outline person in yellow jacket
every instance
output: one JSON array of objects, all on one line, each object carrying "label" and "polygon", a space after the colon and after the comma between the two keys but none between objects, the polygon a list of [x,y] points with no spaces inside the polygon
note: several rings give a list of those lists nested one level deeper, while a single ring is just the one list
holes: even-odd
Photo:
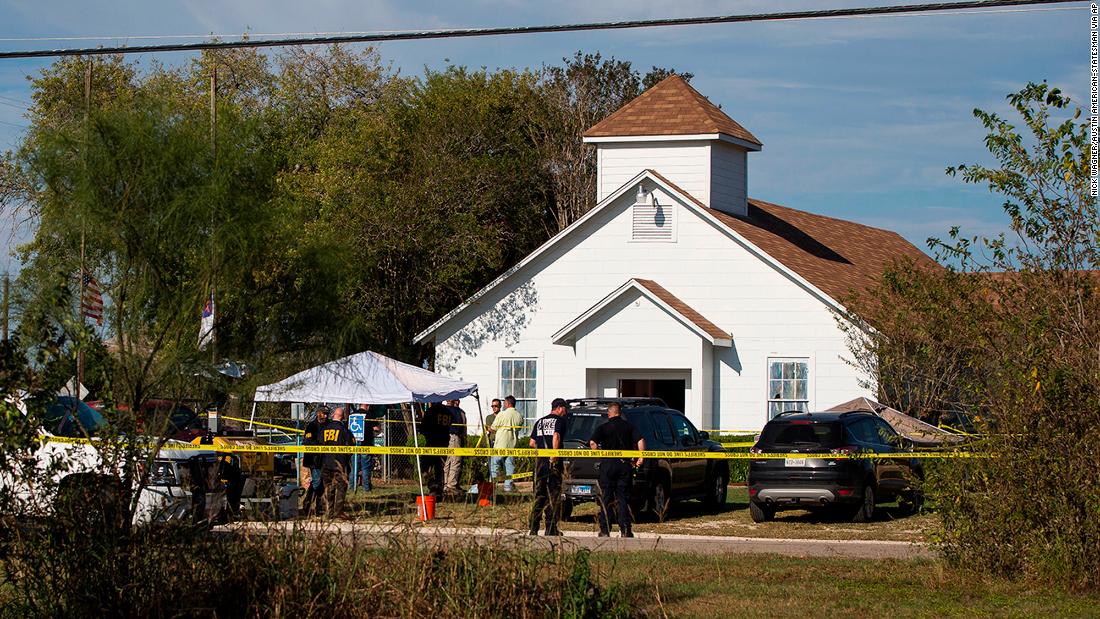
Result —
[{"label": "person in yellow jacket", "polygon": [[[506,408],[495,417],[490,427],[494,434],[492,445],[494,448],[511,449],[516,447],[518,440],[518,433],[523,423],[523,418],[515,408],[516,400],[514,396],[510,395],[505,398]],[[515,471],[514,460],[511,456],[493,456],[490,460],[490,479],[495,481],[502,468],[505,475],[504,491],[509,492],[514,491],[514,483],[512,477]]]}]

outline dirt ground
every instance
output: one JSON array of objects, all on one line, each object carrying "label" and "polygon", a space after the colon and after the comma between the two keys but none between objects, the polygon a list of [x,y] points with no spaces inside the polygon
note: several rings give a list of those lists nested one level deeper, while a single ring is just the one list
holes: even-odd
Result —
[{"label": "dirt ground", "polygon": [[[697,501],[675,502],[665,522],[643,521],[635,524],[634,531],[644,533],[772,538],[844,540],[878,540],[927,542],[939,521],[934,513],[923,513],[913,516],[903,516],[895,504],[880,505],[875,520],[868,523],[850,523],[834,514],[798,510],[778,513],[774,522],[754,524],[749,517],[747,491],[743,486],[731,486],[726,505],[713,512]],[[495,505],[479,508],[476,495],[468,494],[460,499],[444,502],[436,507],[435,525],[444,526],[471,526],[522,530],[526,528],[531,501],[530,486],[520,484],[517,493],[497,494]],[[357,521],[386,523],[415,522],[416,485],[377,485],[369,494],[360,490],[349,494],[348,515]],[[570,519],[560,526],[567,531],[598,531],[596,504],[589,503],[576,506]]]}]

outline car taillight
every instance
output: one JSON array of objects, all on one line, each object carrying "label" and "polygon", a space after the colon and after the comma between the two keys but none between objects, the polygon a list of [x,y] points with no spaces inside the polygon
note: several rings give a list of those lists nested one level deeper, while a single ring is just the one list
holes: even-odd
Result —
[{"label": "car taillight", "polygon": [[842,497],[848,497],[853,495],[853,490],[849,488],[842,488],[838,490],[838,495]]},{"label": "car taillight", "polygon": [[837,454],[849,455],[854,455],[858,452],[858,448],[854,446],[844,446],[836,448],[830,450],[830,453]]},{"label": "car taillight", "polygon": [[752,488],[750,487],[748,492],[750,497],[754,497],[758,494],[759,490],[758,488]]}]

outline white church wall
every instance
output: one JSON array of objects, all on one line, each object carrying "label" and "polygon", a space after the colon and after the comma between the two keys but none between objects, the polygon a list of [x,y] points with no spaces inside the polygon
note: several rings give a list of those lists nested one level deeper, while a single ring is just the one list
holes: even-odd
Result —
[{"label": "white church wall", "polygon": [[597,203],[614,192],[645,169],[653,169],[705,204],[709,204],[710,194],[710,141],[601,143],[597,145],[598,168],[597,185]]},{"label": "white church wall", "polygon": [[[437,368],[447,375],[478,382],[485,404],[500,391],[500,358],[535,358],[538,362],[538,410],[544,413],[553,397],[582,397],[590,392],[588,368],[683,368],[680,350],[694,360],[693,391],[709,381],[709,397],[694,392],[689,417],[700,427],[720,426],[724,429],[759,429],[767,419],[767,361],[770,356],[810,358],[810,407],[819,409],[866,393],[858,389],[856,372],[839,359],[845,353],[844,338],[826,305],[788,277],[739,246],[721,229],[701,218],[659,189],[657,200],[676,209],[676,242],[631,242],[631,208],[635,194],[631,190],[511,278],[442,326],[437,335]],[[550,336],[634,276],[655,281],[733,336],[734,349],[714,348],[712,366],[705,366],[704,340],[686,329],[680,340],[655,338],[650,348],[648,327],[638,324],[636,334],[627,329],[597,333],[600,344],[590,360],[585,346],[554,345]],[[629,351],[629,359],[614,363],[615,350]]]},{"label": "white church wall", "polygon": [[707,204],[713,208],[736,215],[744,216],[747,212],[747,163],[748,151],[720,141],[713,141],[711,147],[711,182],[710,200]]}]

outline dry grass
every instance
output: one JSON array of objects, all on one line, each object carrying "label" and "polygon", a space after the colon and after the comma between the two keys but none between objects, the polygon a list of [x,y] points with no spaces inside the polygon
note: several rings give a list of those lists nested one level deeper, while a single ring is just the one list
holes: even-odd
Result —
[{"label": "dry grass", "polygon": [[1037,616],[1100,617],[1100,595],[1088,596],[1028,587],[1009,580],[979,576],[947,568],[942,562],[927,560],[870,560],[788,558],[769,555],[718,555],[698,556],[651,552],[604,555],[593,559],[607,577],[627,590],[639,608],[651,616],[688,617],[758,617],[887,616],[892,618],[942,616],[969,616],[1030,617]]},{"label": "dry grass", "polygon": [[[634,527],[637,532],[773,538],[800,538],[850,540],[927,541],[938,520],[935,514],[928,513],[902,518],[896,506],[881,505],[877,519],[871,523],[854,524],[828,515],[802,511],[780,512],[774,522],[756,524],[749,518],[747,494],[744,487],[731,487],[726,506],[719,512],[711,511],[695,500],[674,504],[673,511],[665,523],[641,522]],[[498,496],[498,503],[491,507],[478,507],[474,495],[467,495],[462,502],[446,502],[436,507],[436,522],[450,526],[480,526],[504,529],[524,529],[530,505],[530,493],[522,492]],[[414,505],[415,485],[379,486],[370,493],[357,492],[352,495],[353,509],[351,513],[357,520],[381,522],[412,522],[415,517]],[[561,524],[565,530],[597,530],[595,503],[578,505],[570,521]]]}]

